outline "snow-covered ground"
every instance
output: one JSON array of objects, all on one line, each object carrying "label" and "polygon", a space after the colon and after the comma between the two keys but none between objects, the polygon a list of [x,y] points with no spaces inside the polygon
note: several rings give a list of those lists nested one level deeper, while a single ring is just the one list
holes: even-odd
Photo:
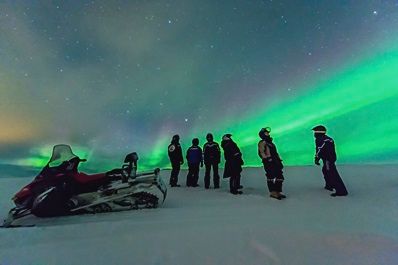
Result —
[{"label": "snow-covered ground", "polygon": [[[19,264],[166,264],[174,265],[193,264],[262,264],[301,264],[305,265],[320,264],[354,264],[367,265],[398,264],[398,166],[337,166],[350,193],[348,197],[332,198],[324,188],[320,168],[315,167],[286,167],[284,190],[288,198],[282,201],[269,198],[266,190],[263,170],[259,168],[244,169],[242,181],[244,194],[235,196],[227,193],[227,182],[223,182],[220,190],[203,190],[203,172],[201,172],[201,188],[170,188],[164,205],[156,209],[64,217],[49,219],[29,219],[38,226],[29,228],[0,229],[0,265]],[[0,183],[0,216],[6,216],[7,210],[12,206],[10,198],[21,186],[31,180],[22,178],[1,178]],[[164,170],[161,174],[167,182],[170,172]],[[185,172],[181,171],[180,184],[185,183]]]}]

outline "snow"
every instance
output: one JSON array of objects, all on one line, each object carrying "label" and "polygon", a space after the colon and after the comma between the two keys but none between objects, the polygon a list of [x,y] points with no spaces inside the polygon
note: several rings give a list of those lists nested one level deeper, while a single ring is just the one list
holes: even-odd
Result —
[{"label": "snow", "polygon": [[[232,195],[227,192],[227,182],[223,181],[221,190],[203,190],[203,172],[201,172],[201,188],[169,188],[167,200],[160,208],[112,213],[63,217],[49,219],[29,218],[23,222],[34,223],[38,226],[28,228],[0,229],[0,265],[19,264],[168,264],[172,265],[187,264],[282,264],[311,264],[354,264],[369,265],[398,264],[398,192],[397,166],[337,166],[350,194],[346,197],[332,198],[324,188],[320,167],[286,167],[284,190],[288,198],[282,201],[269,198],[265,185],[263,168],[245,168],[242,180],[244,195]],[[0,178],[0,216],[6,216],[8,209],[12,207],[10,199],[19,188],[31,180],[24,178]],[[182,170],[179,183],[184,185],[186,172]],[[169,171],[162,171],[161,175],[168,181]]]}]

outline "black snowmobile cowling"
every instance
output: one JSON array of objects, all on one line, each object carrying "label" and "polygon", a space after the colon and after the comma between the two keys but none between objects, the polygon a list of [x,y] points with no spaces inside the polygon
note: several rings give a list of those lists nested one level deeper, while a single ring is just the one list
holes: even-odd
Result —
[{"label": "black snowmobile cowling", "polygon": [[6,220],[4,220],[3,227],[14,227],[14,221],[28,215],[34,215],[38,217],[49,217],[85,213],[89,212],[94,213],[145,208],[155,208],[166,199],[167,189],[160,175],[160,169],[137,173],[138,163],[138,155],[134,152],[127,155],[121,168],[111,170],[105,173],[87,174],[78,171],[79,162],[85,162],[85,159],[81,159],[73,153],[70,146],[62,144],[53,147],[52,155],[48,163],[34,179],[31,183],[22,188],[13,198],[16,207],[11,209]]}]

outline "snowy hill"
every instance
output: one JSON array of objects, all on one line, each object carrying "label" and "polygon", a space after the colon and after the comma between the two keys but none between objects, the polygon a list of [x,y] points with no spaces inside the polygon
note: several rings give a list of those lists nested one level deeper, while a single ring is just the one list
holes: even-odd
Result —
[{"label": "snowy hill", "polygon": [[[320,168],[315,167],[291,167],[286,169],[284,191],[288,198],[282,202],[269,198],[266,189],[263,170],[259,168],[244,169],[242,180],[244,195],[232,195],[227,192],[227,182],[223,182],[220,190],[203,190],[203,172],[201,172],[201,188],[170,188],[164,205],[156,209],[64,217],[49,219],[31,218],[23,222],[36,223],[37,227],[8,229],[0,229],[0,265],[19,264],[167,264],[173,265],[194,264],[277,264],[302,265],[354,264],[369,265],[398,264],[398,172],[398,166],[339,166],[340,172],[350,193],[348,197],[332,198],[324,188]],[[11,205],[10,197],[31,179],[17,178],[0,179],[0,216],[5,216]],[[180,184],[185,183],[186,171],[181,171]],[[168,181],[169,171],[164,171],[161,175]]]}]

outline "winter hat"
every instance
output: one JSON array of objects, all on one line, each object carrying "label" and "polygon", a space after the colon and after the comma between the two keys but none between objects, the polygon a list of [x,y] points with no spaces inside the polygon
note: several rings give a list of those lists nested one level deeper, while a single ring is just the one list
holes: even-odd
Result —
[{"label": "winter hat", "polygon": [[194,138],[192,141],[192,144],[195,146],[199,145],[199,139],[198,138]]},{"label": "winter hat", "polygon": [[326,130],[327,131],[325,126],[321,125],[317,125],[319,126],[315,126],[314,128],[311,129],[315,132],[314,133],[326,134]]},{"label": "winter hat", "polygon": [[232,134],[225,134],[222,138],[222,140],[231,140],[231,138]]},{"label": "winter hat", "polygon": [[179,141],[180,139],[179,135],[175,135],[172,137],[172,141]]},{"label": "winter hat", "polygon": [[265,128],[261,128],[261,130],[259,132],[259,136],[261,139],[265,139],[266,136],[265,133],[269,133],[271,132],[271,128],[269,127],[263,127]]}]

